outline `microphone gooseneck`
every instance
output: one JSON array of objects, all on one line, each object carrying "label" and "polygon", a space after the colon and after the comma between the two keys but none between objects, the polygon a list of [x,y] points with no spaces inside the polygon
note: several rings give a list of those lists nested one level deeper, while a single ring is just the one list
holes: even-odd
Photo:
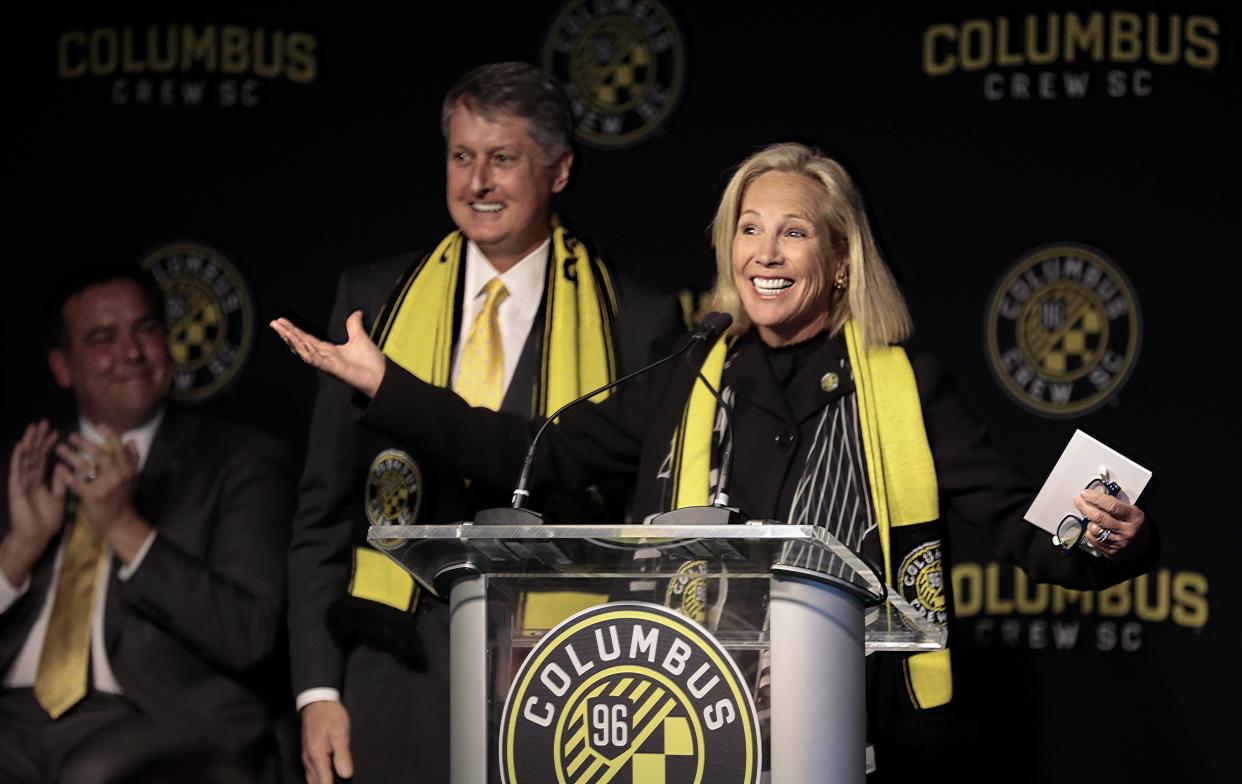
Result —
[{"label": "microphone gooseneck", "polygon": [[683,355],[697,343],[712,343],[732,324],[733,318],[725,313],[713,312],[706,315],[701,323],[684,346],[673,353],[648,365],[570,401],[559,408],[543,422],[533,439],[525,457],[517,485],[512,495],[511,508],[520,511],[529,495],[530,474],[537,446],[542,435],[553,422],[566,410],[597,395],[667,363]]}]

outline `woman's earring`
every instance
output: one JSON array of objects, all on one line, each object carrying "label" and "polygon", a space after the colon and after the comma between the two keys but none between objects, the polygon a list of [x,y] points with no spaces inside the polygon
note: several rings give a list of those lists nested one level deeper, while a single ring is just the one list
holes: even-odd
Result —
[{"label": "woman's earring", "polygon": [[844,291],[848,289],[849,279],[848,270],[840,271],[834,281],[834,288],[840,291]]}]

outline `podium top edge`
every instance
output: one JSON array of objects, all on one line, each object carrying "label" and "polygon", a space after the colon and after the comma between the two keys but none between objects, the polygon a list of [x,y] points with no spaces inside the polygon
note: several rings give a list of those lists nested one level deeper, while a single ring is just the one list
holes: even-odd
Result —
[{"label": "podium top edge", "polygon": [[370,526],[368,540],[420,539],[477,540],[483,539],[534,540],[560,539],[564,540],[619,539],[634,542],[641,540],[689,540],[720,539],[738,541],[823,541],[827,533],[813,526],[799,526],[776,523],[749,523],[741,525],[698,526],[676,525],[655,526],[634,524],[620,525],[552,525],[548,524],[523,526],[475,525],[468,522],[449,524],[427,525],[386,525]]}]

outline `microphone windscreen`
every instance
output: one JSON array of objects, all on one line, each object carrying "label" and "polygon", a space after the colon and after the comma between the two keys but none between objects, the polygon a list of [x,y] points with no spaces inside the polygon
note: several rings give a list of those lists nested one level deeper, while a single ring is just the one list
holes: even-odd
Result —
[{"label": "microphone windscreen", "polygon": [[720,312],[711,312],[704,317],[699,327],[696,331],[696,336],[700,336],[705,340],[713,340],[728,329],[733,322],[733,318],[729,314]]}]

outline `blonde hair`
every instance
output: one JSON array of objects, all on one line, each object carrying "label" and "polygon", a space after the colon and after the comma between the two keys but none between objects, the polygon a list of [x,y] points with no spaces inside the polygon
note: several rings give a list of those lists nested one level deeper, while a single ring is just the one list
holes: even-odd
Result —
[{"label": "blonde hair", "polygon": [[[821,214],[817,217],[828,230],[832,253],[824,253],[827,264],[841,257],[848,261],[848,289],[834,298],[828,324],[834,336],[851,317],[857,322],[864,346],[885,345],[905,340],[912,333],[912,323],[907,306],[877,246],[866,215],[860,192],[850,176],[839,163],[818,150],[796,143],[771,145],[750,156],[737,169],[725,190],[711,227],[717,263],[717,276],[707,309],[728,313],[734,320],[730,332],[741,335],[753,326],[743,308],[733,273],[732,247],[742,203],[747,188],[761,175],[773,171],[800,174],[822,186]],[[828,269],[830,280],[835,270]]]}]

